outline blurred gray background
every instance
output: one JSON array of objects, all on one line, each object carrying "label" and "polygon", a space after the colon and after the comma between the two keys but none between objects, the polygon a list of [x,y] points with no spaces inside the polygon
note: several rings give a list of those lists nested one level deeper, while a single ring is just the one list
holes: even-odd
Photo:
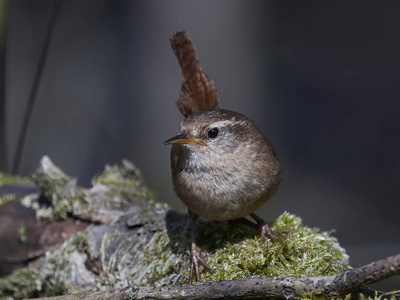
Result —
[{"label": "blurred gray background", "polygon": [[[167,202],[176,209],[185,209],[172,190],[169,157],[170,147],[162,146],[163,141],[177,134],[182,117],[175,106],[182,80],[178,64],[169,44],[169,38],[177,31],[186,30],[193,40],[204,71],[216,81],[220,96],[221,107],[241,112],[249,117],[273,143],[285,171],[278,193],[258,212],[265,220],[272,220],[286,210],[302,217],[305,224],[325,230],[335,229],[340,242],[350,255],[350,263],[355,267],[400,252],[400,89],[400,36],[399,1],[246,1],[242,0],[162,1],[69,0],[62,2],[54,27],[18,170],[18,174],[28,175],[37,167],[41,157],[46,154],[69,175],[77,176],[81,185],[90,186],[90,179],[106,165],[116,163],[126,157],[141,169],[147,183],[155,192],[159,201]],[[2,171],[11,172],[24,114],[32,87],[54,0],[27,1],[15,0],[2,7],[2,16],[8,19],[1,60],[0,167]],[[382,289],[400,288],[400,278],[394,278],[375,286]]]}]

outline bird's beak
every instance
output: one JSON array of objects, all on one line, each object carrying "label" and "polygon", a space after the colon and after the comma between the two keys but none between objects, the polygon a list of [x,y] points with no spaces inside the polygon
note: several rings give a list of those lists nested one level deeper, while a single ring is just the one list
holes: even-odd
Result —
[{"label": "bird's beak", "polygon": [[195,139],[189,138],[184,134],[180,134],[167,140],[163,143],[164,145],[173,144],[178,144],[176,143],[185,144],[197,144],[205,146],[206,145],[205,143]]}]

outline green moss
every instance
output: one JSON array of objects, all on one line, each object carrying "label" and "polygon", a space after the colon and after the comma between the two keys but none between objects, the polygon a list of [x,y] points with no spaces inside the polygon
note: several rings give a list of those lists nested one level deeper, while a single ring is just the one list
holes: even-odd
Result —
[{"label": "green moss", "polygon": [[[248,232],[234,228],[229,239],[227,234],[224,242],[218,235],[216,241],[207,242],[201,249],[208,249],[208,264],[214,268],[216,272],[207,272],[202,269],[202,278],[206,281],[213,281],[246,278],[253,276],[263,276],[267,277],[282,276],[320,276],[337,274],[349,268],[348,257],[343,248],[339,246],[337,239],[328,232],[321,232],[317,229],[309,228],[303,225],[300,218],[288,213],[284,213],[276,221],[271,224],[273,230],[289,229],[292,233],[288,235],[281,235],[279,241],[275,242],[270,241],[265,245],[255,232]],[[220,247],[215,249],[215,242],[219,243]],[[189,271],[185,271],[185,278],[189,276]],[[232,224],[229,226],[238,227],[240,225]],[[218,225],[213,231],[220,229]]]}]

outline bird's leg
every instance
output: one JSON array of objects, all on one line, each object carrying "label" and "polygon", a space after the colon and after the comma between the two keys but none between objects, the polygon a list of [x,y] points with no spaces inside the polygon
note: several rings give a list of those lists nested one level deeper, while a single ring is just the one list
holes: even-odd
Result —
[{"label": "bird's leg", "polygon": [[278,235],[284,234],[288,234],[291,232],[290,231],[286,229],[282,230],[272,230],[265,221],[253,213],[249,215],[257,222],[257,228],[260,232],[260,238],[265,242],[263,243],[267,243],[268,239],[268,238],[274,241],[278,241]]},{"label": "bird's leg", "polygon": [[191,258],[190,271],[189,284],[192,284],[192,279],[195,271],[196,281],[200,282],[201,278],[199,270],[199,265],[201,265],[205,268],[210,271],[213,271],[214,269],[210,267],[202,256],[200,247],[197,245],[196,240],[195,225],[198,215],[194,214],[189,211],[189,215],[190,215],[192,221],[191,236],[192,243],[191,246]]}]

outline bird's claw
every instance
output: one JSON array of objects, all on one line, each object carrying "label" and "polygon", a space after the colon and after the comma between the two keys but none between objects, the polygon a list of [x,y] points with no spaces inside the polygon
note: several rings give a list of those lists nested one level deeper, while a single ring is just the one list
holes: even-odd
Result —
[{"label": "bird's claw", "polygon": [[199,270],[199,266],[201,265],[206,269],[209,271],[216,271],[211,267],[210,267],[202,256],[200,248],[194,243],[192,243],[191,254],[191,262],[190,269],[189,284],[192,284],[192,279],[195,272],[196,279],[197,283],[201,281],[201,276]]},{"label": "bird's claw", "polygon": [[282,234],[290,234],[290,231],[286,229],[282,230],[273,230],[266,224],[265,224],[260,227],[260,237],[264,243],[267,243],[269,238],[270,240],[276,241],[278,240],[278,236]]},{"label": "bird's claw", "polygon": [[269,238],[270,240],[276,241],[278,240],[278,236],[282,234],[291,234],[290,230],[285,229],[283,230],[272,230],[265,221],[253,213],[253,214],[250,215],[257,223],[258,228],[260,232],[260,237],[264,243],[267,243]]}]

